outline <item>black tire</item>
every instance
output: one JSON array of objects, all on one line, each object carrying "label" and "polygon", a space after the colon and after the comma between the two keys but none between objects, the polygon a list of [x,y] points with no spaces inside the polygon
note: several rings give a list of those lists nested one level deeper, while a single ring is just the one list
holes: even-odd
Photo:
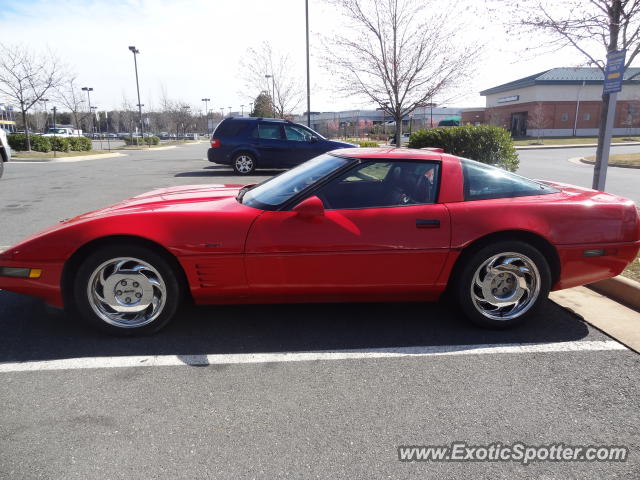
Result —
[{"label": "black tire", "polygon": [[256,167],[256,159],[251,153],[242,152],[237,154],[233,157],[232,164],[234,171],[238,175],[250,175],[255,171]]},{"label": "black tire", "polygon": [[[525,242],[515,240],[497,242],[463,254],[462,263],[452,278],[453,283],[452,288],[453,299],[469,320],[478,326],[497,329],[510,328],[523,322],[535,315],[538,309],[547,299],[551,284],[551,271],[547,261],[540,251]],[[516,303],[511,306],[498,307],[499,301],[512,302],[517,299],[521,304]],[[496,263],[489,274],[486,263],[495,258]],[[524,273],[518,266],[525,268],[529,273]],[[521,287],[523,280],[529,289]]]},{"label": "black tire", "polygon": [[[183,287],[175,263],[171,258],[139,245],[113,245],[101,248],[86,258],[81,264],[76,273],[73,284],[73,296],[74,304],[72,310],[76,312],[92,326],[111,334],[121,336],[147,335],[158,331],[169,323],[175,314],[183,298]],[[111,305],[114,301],[123,302],[118,304],[119,308],[125,307],[140,308],[151,298],[160,297],[158,311],[151,303],[143,312],[121,313],[125,318],[117,319],[119,313],[109,311],[108,302],[102,302],[89,292],[91,284],[97,286],[90,291],[98,291],[97,295],[107,298],[111,290]],[[128,258],[148,267],[135,273],[131,269],[136,262],[125,263],[121,270],[114,270],[106,277],[107,281],[103,283],[98,280],[98,271],[106,264],[105,271],[109,272],[110,264],[124,258]],[[134,305],[136,301],[134,295],[140,298],[141,305]],[[149,316],[136,321],[130,317]],[[163,286],[164,290],[157,286],[153,286],[153,281]],[[103,288],[103,284],[114,288]],[[121,282],[128,286],[120,287]]]},{"label": "black tire", "polygon": [[2,177],[4,169],[4,162],[2,158],[0,156],[0,178]]}]

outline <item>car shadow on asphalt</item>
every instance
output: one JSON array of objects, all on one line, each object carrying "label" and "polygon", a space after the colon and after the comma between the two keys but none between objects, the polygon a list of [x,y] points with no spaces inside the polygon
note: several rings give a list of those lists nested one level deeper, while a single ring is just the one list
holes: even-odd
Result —
[{"label": "car shadow on asphalt", "polygon": [[[246,178],[236,174],[231,167],[217,166],[208,166],[201,170],[185,172],[181,172],[174,175],[174,177],[209,177],[213,176],[220,177],[227,177],[225,176],[236,177],[239,179]],[[278,169],[257,169],[248,177],[263,176],[273,176],[279,174],[286,170]]]},{"label": "car shadow on asphalt", "polygon": [[202,354],[283,352],[354,349],[377,349],[419,346],[461,345],[510,344],[576,341],[589,335],[602,336],[589,328],[580,317],[550,301],[545,304],[534,319],[518,327],[507,330],[488,330],[474,327],[456,310],[444,303],[384,303],[308,304],[183,307],[171,324],[154,336],[126,338],[112,337],[93,330],[79,319],[65,314],[52,312],[40,300],[0,290],[0,324],[3,334],[0,340],[0,362],[10,362],[99,356],[154,355],[198,355]]}]

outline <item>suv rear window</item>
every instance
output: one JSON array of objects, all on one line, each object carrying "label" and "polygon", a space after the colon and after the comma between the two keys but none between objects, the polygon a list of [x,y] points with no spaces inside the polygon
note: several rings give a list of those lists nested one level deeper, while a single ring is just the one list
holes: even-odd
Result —
[{"label": "suv rear window", "polygon": [[236,137],[243,129],[246,126],[246,122],[237,121],[229,120],[224,120],[219,124],[214,133],[214,137]]}]

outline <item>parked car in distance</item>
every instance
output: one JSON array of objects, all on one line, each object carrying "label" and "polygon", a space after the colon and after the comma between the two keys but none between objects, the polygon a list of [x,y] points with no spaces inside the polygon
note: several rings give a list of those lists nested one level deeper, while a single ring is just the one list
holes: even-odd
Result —
[{"label": "parked car in distance", "polygon": [[197,140],[198,138],[198,134],[196,133],[186,133],[185,135],[185,139],[193,140]]},{"label": "parked car in distance", "polygon": [[633,202],[615,195],[565,184],[535,181],[474,161],[426,150],[365,148],[339,150],[324,154],[257,185],[193,185],[159,189],[62,222],[0,253],[0,289],[41,297],[54,306],[69,308],[92,325],[122,336],[155,332],[170,321],[185,296],[200,304],[234,304],[288,302],[431,301],[448,291],[455,304],[476,325],[495,328],[510,327],[534,316],[551,291],[591,283],[620,274],[640,251],[640,218]]},{"label": "parked car in distance", "polygon": [[248,175],[254,172],[256,168],[292,168],[322,153],[336,149],[358,147],[353,144],[329,140],[305,126],[281,119],[246,117],[230,117],[224,119],[217,127],[211,138],[211,146],[208,150],[208,160],[214,163],[231,166],[237,175]]},{"label": "parked car in distance", "polygon": [[162,140],[166,140],[172,137],[170,135],[168,132],[160,132],[158,135],[158,137]]},{"label": "parked car in distance", "polygon": [[73,127],[52,127],[47,129],[47,133],[42,136],[47,137],[51,137],[55,136],[60,137],[70,137],[81,136],[83,135],[82,130],[71,128]]},{"label": "parked car in distance", "polygon": [[[410,135],[409,133],[403,133],[401,136],[401,145],[403,146],[408,144],[409,143]],[[395,135],[393,135],[389,137],[388,142],[389,144],[394,145],[395,145]]]},{"label": "parked car in distance", "polygon": [[2,177],[4,169],[4,164],[11,160],[11,149],[8,142],[7,135],[6,131],[0,127],[0,177]]}]

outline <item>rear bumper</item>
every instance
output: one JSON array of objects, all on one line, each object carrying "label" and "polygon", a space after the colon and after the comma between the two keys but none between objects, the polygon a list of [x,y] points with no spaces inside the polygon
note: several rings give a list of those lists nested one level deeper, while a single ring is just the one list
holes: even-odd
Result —
[{"label": "rear bumper", "polygon": [[208,148],[207,155],[208,161],[213,163],[226,165],[230,165],[231,162],[229,158],[226,157],[219,148]]},{"label": "rear bumper", "polygon": [[[568,245],[555,245],[560,259],[560,277],[551,290],[558,290],[592,283],[619,275],[636,257],[640,249],[640,241],[635,242],[600,244]],[[599,256],[585,256],[585,251],[600,249],[605,250],[605,255]]]}]

